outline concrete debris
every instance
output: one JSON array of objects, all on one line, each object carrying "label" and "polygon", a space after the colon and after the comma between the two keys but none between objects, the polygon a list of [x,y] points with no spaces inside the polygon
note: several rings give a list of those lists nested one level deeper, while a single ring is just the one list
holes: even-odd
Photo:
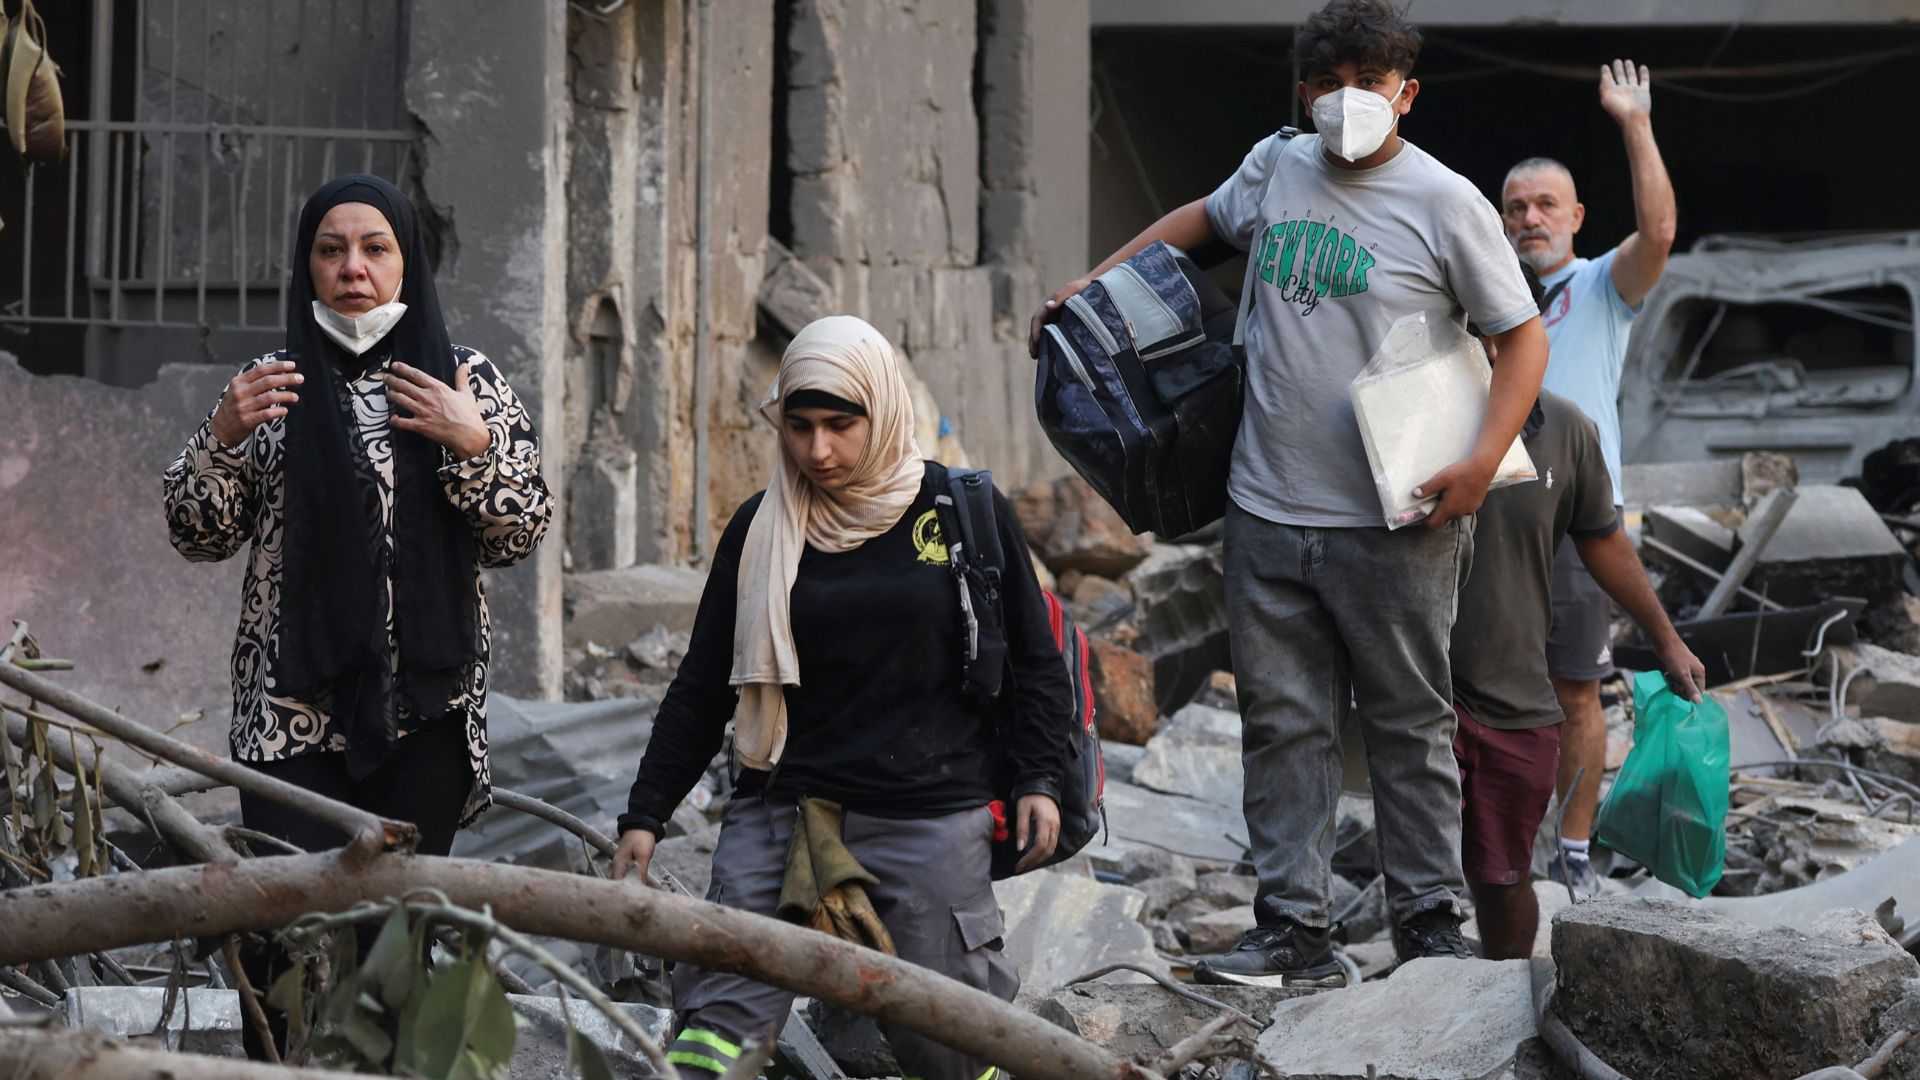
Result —
[{"label": "concrete debris", "polygon": [[[995,883],[994,889],[1006,921],[1005,954],[1018,966],[1024,994],[1031,999],[1089,972],[1116,962],[1132,962],[1166,974],[1169,965],[1154,950],[1151,933],[1138,921],[1147,899],[1139,890],[1049,871],[1038,871]],[[1145,976],[1115,975],[1117,981],[1135,981]]]},{"label": "concrete debris", "polygon": [[1854,596],[1874,601],[1890,597],[1903,589],[1903,570],[1911,556],[1859,491],[1841,485],[1800,486],[1798,497],[1778,531],[1767,544],[1748,586],[1787,604],[1812,604],[1831,596]]},{"label": "concrete debris", "polygon": [[1736,543],[1734,530],[1699,507],[1681,505],[1658,505],[1647,508],[1643,520],[1644,535],[1655,539],[1716,571],[1724,570],[1733,553]]},{"label": "concrete debris", "polygon": [[1112,830],[1108,843],[1090,845],[1086,852],[1099,868],[1117,868],[1131,853],[1152,850],[1179,851],[1197,859],[1234,864],[1245,858],[1245,824],[1241,809],[1179,796],[1167,795],[1109,778],[1105,788],[1105,805]]},{"label": "concrete debris", "polygon": [[1137,608],[1135,619],[1142,633],[1140,649],[1155,658],[1195,649],[1225,632],[1223,557],[1219,545],[1161,544],[1127,575]]},{"label": "concrete debris", "polygon": [[1219,709],[1238,711],[1237,682],[1231,671],[1217,670],[1210,673],[1202,683],[1191,702]]},{"label": "concrete debris", "polygon": [[1151,535],[1135,536],[1115,511],[1078,475],[1070,475],[1049,483],[1034,484],[1013,494],[1011,501],[1031,548],[1057,574],[1070,569],[1117,580],[1147,557],[1155,544]]},{"label": "concrete debris", "polygon": [[625,651],[629,661],[637,666],[660,674],[670,680],[689,648],[689,634],[670,631],[665,624],[655,624],[653,628],[628,644]]},{"label": "concrete debris", "polygon": [[1174,906],[1193,898],[1197,886],[1194,877],[1157,876],[1134,883],[1133,887],[1139,890],[1145,898],[1141,915],[1144,920],[1159,920],[1164,918]]},{"label": "concrete debris", "polygon": [[1142,654],[1117,642],[1095,638],[1090,643],[1093,688],[1098,714],[1097,721],[1102,738],[1144,746],[1156,729],[1160,712],[1155,693],[1154,667],[1152,661]]},{"label": "concrete debris", "polygon": [[1771,491],[1779,489],[1798,489],[1799,473],[1795,460],[1788,454],[1765,451],[1751,451],[1744,454],[1740,462],[1741,488],[1741,502],[1750,512]]},{"label": "concrete debris", "polygon": [[1244,784],[1242,760],[1241,719],[1239,713],[1191,703],[1170,717],[1147,742],[1143,759],[1134,769],[1133,782],[1155,790],[1237,807],[1242,805]]},{"label": "concrete debris", "polygon": [[1867,643],[1860,643],[1851,649],[1852,666],[1847,703],[1858,706],[1862,715],[1886,717],[1909,722],[1920,722],[1920,657],[1898,652]]},{"label": "concrete debris", "polygon": [[1554,920],[1552,950],[1559,981],[1552,1009],[1588,1048],[1617,1070],[1640,1079],[1795,1076],[1839,1062],[1859,1062],[1873,1051],[1877,1016],[1900,997],[1908,981],[1920,976],[1920,962],[1882,935],[1845,934],[1826,933],[1811,937],[1786,927],[1756,929],[1684,904],[1635,898],[1599,900],[1562,911]]},{"label": "concrete debris", "polygon": [[689,633],[707,577],[703,570],[669,565],[644,564],[622,569],[572,573],[565,577],[565,644],[581,648],[591,641],[613,648],[631,639],[637,630],[663,624],[670,632]]},{"label": "concrete debris", "polygon": [[1196,956],[1215,955],[1230,951],[1244,933],[1257,923],[1254,908],[1249,904],[1215,911],[1186,920],[1184,926],[1187,935],[1189,951]]},{"label": "concrete debris", "polygon": [[1630,463],[1623,466],[1622,486],[1626,504],[1630,509],[1641,509],[1665,505],[1690,506],[1732,506],[1740,502],[1743,494],[1744,462],[1731,459],[1704,460],[1638,464]]},{"label": "concrete debris", "polygon": [[[1167,992],[1162,987],[1099,982],[1067,986],[1046,996],[1034,1006],[1034,1013],[1123,1057],[1148,1059],[1186,1038],[1219,1015],[1218,1009]],[[1278,1004],[1315,992],[1310,990],[1260,987],[1211,986],[1202,988],[1204,995],[1265,1022]]]},{"label": "concrete debris", "polygon": [[1156,847],[1138,847],[1129,851],[1120,858],[1116,871],[1129,886],[1154,879],[1166,879],[1183,883],[1191,890],[1197,888],[1198,873],[1194,860],[1168,849]]},{"label": "concrete debris", "polygon": [[1388,978],[1280,1003],[1274,1010],[1273,1025],[1258,1038],[1259,1053],[1289,1077],[1334,1080],[1393,1080],[1479,1080],[1494,1074],[1514,1058],[1519,1046],[1536,1035],[1528,962],[1421,958],[1403,965]]},{"label": "concrete debris", "polygon": [[[574,998],[564,1004],[554,997],[507,994],[520,1020],[509,1074],[517,1078],[570,1078],[577,1075],[570,1062],[567,1044],[567,1023],[604,1050],[618,1075],[639,1075],[648,1068],[646,1061],[605,1015],[589,1003]],[[127,1038],[148,1036],[158,1028],[166,993],[163,987],[94,986],[70,988],[55,1015],[56,1022]],[[168,1049],[233,1058],[243,1057],[239,998],[234,990],[189,988],[170,1015],[164,1037]],[[667,1010],[631,1002],[616,1005],[658,1042],[666,1042],[673,1015]]]},{"label": "concrete debris", "polygon": [[1227,872],[1213,872],[1199,875],[1194,892],[1196,897],[1220,907],[1251,905],[1256,897],[1258,882],[1254,876]]},{"label": "concrete debris", "polygon": [[1078,578],[1067,605],[1082,629],[1090,634],[1094,634],[1130,616],[1134,609],[1133,594],[1124,586],[1109,579],[1084,573]]}]

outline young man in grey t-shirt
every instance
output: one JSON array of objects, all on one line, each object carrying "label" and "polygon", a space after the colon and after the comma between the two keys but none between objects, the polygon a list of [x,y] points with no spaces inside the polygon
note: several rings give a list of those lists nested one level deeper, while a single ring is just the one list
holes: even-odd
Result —
[{"label": "young man in grey t-shirt", "polygon": [[[1533,405],[1546,363],[1546,340],[1494,208],[1469,184],[1395,131],[1420,92],[1411,75],[1421,38],[1385,0],[1333,0],[1299,27],[1295,41],[1302,101],[1313,110],[1317,134],[1263,140],[1219,189],[1166,215],[1084,277],[1062,288],[1035,315],[1033,332],[1095,276],[1158,239],[1191,252],[1224,241],[1256,260],[1247,332],[1247,399],[1230,473],[1225,541],[1229,628],[1244,729],[1245,809],[1258,876],[1257,925],[1232,951],[1195,967],[1202,981],[1321,986],[1344,982],[1330,949],[1331,861],[1341,765],[1337,731],[1355,701],[1366,742],[1388,898],[1400,957],[1470,955],[1458,931],[1460,787],[1451,752],[1454,720],[1447,654],[1457,597],[1472,551],[1472,516]],[[1495,372],[1485,420],[1471,453],[1415,489],[1439,500],[1424,526],[1387,531],[1348,393],[1395,319],[1422,310],[1472,318],[1490,332],[1505,360]]]}]

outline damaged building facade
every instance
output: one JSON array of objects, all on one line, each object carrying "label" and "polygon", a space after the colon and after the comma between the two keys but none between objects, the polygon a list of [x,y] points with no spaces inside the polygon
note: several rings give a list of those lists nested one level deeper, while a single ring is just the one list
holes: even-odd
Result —
[{"label": "damaged building facade", "polygon": [[791,330],[821,313],[860,312],[900,346],[918,376],[924,432],[1014,485],[1061,470],[1032,419],[1024,314],[1045,283],[1078,272],[1085,250],[1086,4],[1007,0],[473,4],[422,0],[304,7],[302,17],[204,0],[64,5],[48,22],[67,88],[72,152],[64,165],[0,180],[10,308],[0,319],[6,443],[0,481],[17,507],[0,536],[22,558],[0,573],[0,596],[11,616],[62,629],[63,647],[96,658],[88,689],[117,706],[215,718],[193,735],[211,750],[224,749],[226,656],[240,567],[184,565],[166,545],[156,479],[242,361],[280,344],[287,235],[304,195],[330,174],[369,168],[409,185],[431,224],[441,296],[455,340],[489,354],[539,419],[547,477],[567,508],[564,526],[526,564],[490,577],[500,688],[526,697],[558,697],[569,603],[684,601],[732,509],[764,483],[770,443],[755,408]]}]

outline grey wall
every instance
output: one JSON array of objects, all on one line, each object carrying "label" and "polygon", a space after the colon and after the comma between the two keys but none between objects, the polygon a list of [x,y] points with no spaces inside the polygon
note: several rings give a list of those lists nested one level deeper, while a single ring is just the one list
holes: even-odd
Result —
[{"label": "grey wall", "polygon": [[75,376],[36,376],[23,371],[9,355],[0,352],[0,506],[0,625],[11,631],[11,620],[26,620],[50,656],[75,659],[77,670],[53,677],[106,706],[166,730],[188,713],[205,715],[175,734],[212,752],[224,755],[231,708],[228,663],[238,619],[245,554],[218,564],[188,563],[170,546],[161,496],[161,475],[214,404],[230,372],[206,366],[168,365],[145,387],[124,390]]},{"label": "grey wall", "polygon": [[[438,221],[443,248],[436,283],[455,342],[481,350],[497,364],[538,421],[543,447],[564,447],[565,249],[566,14],[565,5],[507,0],[413,0],[405,91],[407,109],[423,131],[421,176],[427,212]],[[495,634],[496,687],[526,697],[554,696],[560,685],[561,565],[563,538],[554,536],[523,564],[487,577]],[[565,469],[545,468],[548,484],[565,500]]]}]

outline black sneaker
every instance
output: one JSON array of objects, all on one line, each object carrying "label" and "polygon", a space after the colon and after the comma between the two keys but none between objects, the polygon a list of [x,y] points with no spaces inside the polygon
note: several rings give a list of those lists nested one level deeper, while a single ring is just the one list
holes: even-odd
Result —
[{"label": "black sneaker", "polygon": [[1421,957],[1442,957],[1470,959],[1475,955],[1458,929],[1463,919],[1448,907],[1430,907],[1417,912],[1407,918],[1394,932],[1394,942],[1399,964]]},{"label": "black sneaker", "polygon": [[1346,986],[1346,974],[1333,955],[1329,930],[1309,927],[1289,919],[1275,927],[1259,926],[1245,932],[1232,951],[1197,962],[1192,975],[1196,982],[1215,985],[1246,985],[1276,987],[1333,988]]}]

